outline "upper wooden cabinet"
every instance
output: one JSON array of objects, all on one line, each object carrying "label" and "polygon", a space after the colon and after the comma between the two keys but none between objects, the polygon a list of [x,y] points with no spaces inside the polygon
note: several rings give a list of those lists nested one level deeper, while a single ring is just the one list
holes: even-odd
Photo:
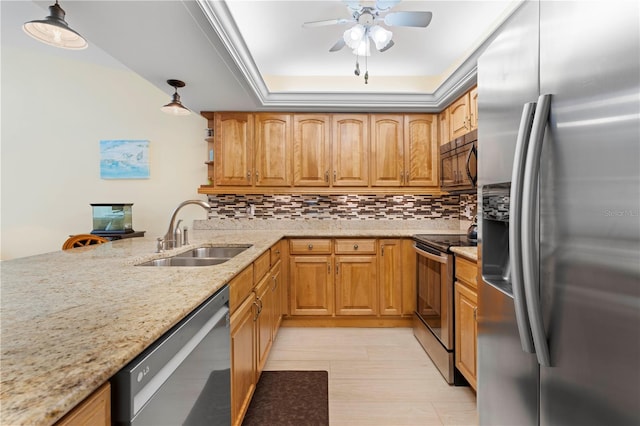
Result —
[{"label": "upper wooden cabinet", "polygon": [[214,130],[216,165],[215,170],[215,184],[227,186],[252,186],[253,154],[253,113],[217,113],[214,117]]},{"label": "upper wooden cabinet", "polygon": [[293,147],[293,186],[305,186],[328,187],[330,170],[330,116],[326,114],[295,114],[293,120],[293,130],[294,134]]},{"label": "upper wooden cabinet", "polygon": [[332,114],[332,155],[333,173],[332,186],[346,186],[353,187],[369,185],[369,146],[368,127],[369,117],[365,114]]},{"label": "upper wooden cabinet", "polygon": [[478,128],[478,91],[477,86],[469,91],[469,96],[470,108],[469,106],[470,114],[470,131],[474,130]]},{"label": "upper wooden cabinet", "polygon": [[404,185],[416,187],[437,187],[439,183],[438,174],[438,153],[436,116],[429,114],[412,114],[404,116],[404,164],[405,174]]},{"label": "upper wooden cabinet", "polygon": [[474,87],[454,102],[447,108],[449,117],[449,140],[445,141],[441,141],[441,144],[445,143],[464,135],[469,132],[477,128],[477,87]]},{"label": "upper wooden cabinet", "polygon": [[259,113],[255,115],[255,186],[290,186],[292,181],[291,174],[292,118],[290,114]]},{"label": "upper wooden cabinet", "polygon": [[467,93],[451,104],[448,109],[449,111],[450,137],[452,139],[462,136],[470,131],[469,124],[469,95]]},{"label": "upper wooden cabinet", "polygon": [[439,130],[438,135],[439,145],[443,145],[451,140],[450,134],[449,117],[449,110],[445,108],[438,116]]},{"label": "upper wooden cabinet", "polygon": [[398,193],[393,189],[403,187],[412,193],[432,193],[438,191],[438,122],[436,114],[369,114],[209,112],[202,112],[213,131],[213,136],[208,136],[209,161],[204,162],[208,165],[209,185],[202,186],[198,192],[207,194],[230,193],[242,194],[255,193],[352,193],[356,191],[363,193]]}]

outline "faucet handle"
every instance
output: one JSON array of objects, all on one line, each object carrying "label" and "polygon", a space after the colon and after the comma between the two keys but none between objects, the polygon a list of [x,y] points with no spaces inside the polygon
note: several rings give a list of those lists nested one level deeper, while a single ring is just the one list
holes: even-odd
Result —
[{"label": "faucet handle", "polygon": [[164,252],[164,238],[162,237],[158,237],[157,240],[157,247],[156,252],[159,253]]}]

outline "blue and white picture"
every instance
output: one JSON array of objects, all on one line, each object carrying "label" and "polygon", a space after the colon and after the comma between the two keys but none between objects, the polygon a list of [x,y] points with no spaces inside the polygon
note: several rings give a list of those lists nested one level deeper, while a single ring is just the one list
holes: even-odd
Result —
[{"label": "blue and white picture", "polygon": [[150,177],[149,158],[149,140],[100,140],[100,177],[103,179],[145,179]]}]

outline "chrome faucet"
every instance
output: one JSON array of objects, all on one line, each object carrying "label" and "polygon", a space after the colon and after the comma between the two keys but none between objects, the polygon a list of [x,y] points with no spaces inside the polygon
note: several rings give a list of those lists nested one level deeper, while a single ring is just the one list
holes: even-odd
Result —
[{"label": "chrome faucet", "polygon": [[[164,241],[162,243],[163,248],[166,249],[179,248],[182,244],[182,240],[177,238],[176,231],[177,227],[175,222],[178,213],[181,209],[183,207],[190,204],[195,204],[200,206],[207,210],[211,209],[211,205],[206,202],[199,200],[188,200],[179,204],[173,212],[172,214],[167,232],[164,237]],[[179,221],[178,224],[179,227]]]}]

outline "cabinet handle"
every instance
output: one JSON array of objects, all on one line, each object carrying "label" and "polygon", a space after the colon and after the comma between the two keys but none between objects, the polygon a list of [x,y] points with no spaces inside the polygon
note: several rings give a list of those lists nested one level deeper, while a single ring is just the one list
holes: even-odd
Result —
[{"label": "cabinet handle", "polygon": [[325,182],[327,182],[328,184],[329,180],[329,171],[327,171],[329,170],[325,171]]},{"label": "cabinet handle", "polygon": [[381,246],[381,256],[384,256],[384,247],[386,246],[382,245]]},{"label": "cabinet handle", "polygon": [[330,273],[330,264],[328,261],[327,266],[327,273]]},{"label": "cabinet handle", "polygon": [[257,309],[253,319],[254,322],[257,321],[258,317],[260,313],[259,305],[258,304],[256,300],[254,300],[253,303],[254,307],[255,305]]},{"label": "cabinet handle", "polygon": [[477,321],[477,309],[479,308],[475,307],[474,306],[473,315],[474,321]]},{"label": "cabinet handle", "polygon": [[402,169],[400,172],[400,179],[402,184],[406,183],[405,182],[404,172]]},{"label": "cabinet handle", "polygon": [[256,181],[259,177],[259,173],[257,169],[255,173]]},{"label": "cabinet handle", "polygon": [[251,171],[248,171],[247,174],[247,180],[250,181],[251,179]]},{"label": "cabinet handle", "polygon": [[262,298],[258,298],[257,300],[259,303],[259,309],[258,313],[260,314],[262,312],[263,308],[263,303],[261,299]]},{"label": "cabinet handle", "polygon": [[359,247],[358,244],[354,244],[353,248],[355,249],[353,250],[358,250]]},{"label": "cabinet handle", "polygon": [[405,183],[407,183],[408,185],[409,181],[409,171],[405,171]]},{"label": "cabinet handle", "polygon": [[337,179],[337,172],[335,169],[333,173],[333,177],[334,183]]},{"label": "cabinet handle", "polygon": [[275,291],[277,287],[278,284],[276,275],[274,275],[273,274],[272,279],[274,283],[273,288],[272,286],[272,291]]},{"label": "cabinet handle", "polygon": [[308,244],[308,249],[311,250],[313,249],[313,244]]},{"label": "cabinet handle", "polygon": [[336,275],[339,274],[339,264],[340,263],[336,264]]},{"label": "cabinet handle", "polygon": [[278,255],[280,255],[280,250],[278,249],[274,252]]}]

